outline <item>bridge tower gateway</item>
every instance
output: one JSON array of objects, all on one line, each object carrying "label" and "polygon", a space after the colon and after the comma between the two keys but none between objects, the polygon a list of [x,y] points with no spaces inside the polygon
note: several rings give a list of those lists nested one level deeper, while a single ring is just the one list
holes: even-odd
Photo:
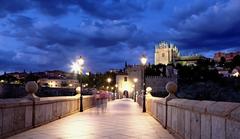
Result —
[{"label": "bridge tower gateway", "polygon": [[[144,67],[140,65],[129,65],[125,68],[124,72],[120,73],[116,76],[116,81],[118,88],[117,93],[118,91],[118,97],[123,98],[121,97],[128,96],[129,98],[133,98],[136,90],[136,93],[140,93],[140,91],[144,88],[142,87],[143,81],[143,75]],[[134,79],[136,79],[139,81],[135,83],[134,83]]]}]

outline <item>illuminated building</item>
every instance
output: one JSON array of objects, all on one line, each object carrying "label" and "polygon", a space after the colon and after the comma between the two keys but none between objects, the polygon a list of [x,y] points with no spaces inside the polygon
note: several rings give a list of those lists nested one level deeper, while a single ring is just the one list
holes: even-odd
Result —
[{"label": "illuminated building", "polygon": [[155,45],[155,62],[154,60],[155,65],[160,64],[165,64],[165,65],[173,63],[177,57],[179,57],[180,54],[176,46],[173,44],[165,42],[160,42],[159,44]]},{"label": "illuminated building", "polygon": [[238,52],[225,53],[223,52],[218,52],[214,54],[214,59],[216,62],[220,62],[222,57],[225,58],[226,62],[231,62],[235,56],[240,55],[240,51]]},{"label": "illuminated building", "polygon": [[38,84],[42,87],[58,88],[75,88],[80,85],[79,84],[78,80],[72,79],[51,79],[43,78],[38,80]]}]

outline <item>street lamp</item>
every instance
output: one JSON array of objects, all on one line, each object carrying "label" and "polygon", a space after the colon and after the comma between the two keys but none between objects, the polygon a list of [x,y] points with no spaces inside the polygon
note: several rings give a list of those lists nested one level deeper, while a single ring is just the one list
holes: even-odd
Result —
[{"label": "street lamp", "polygon": [[118,99],[119,98],[118,93],[118,84],[115,84],[114,99]]},{"label": "street lamp", "polygon": [[83,102],[82,98],[83,100],[82,93],[82,89],[83,91],[82,86],[83,88],[82,82],[82,78],[81,76],[83,72],[84,59],[80,56],[79,59],[75,60],[77,61],[73,63],[71,67],[73,72],[79,75],[80,77],[80,88],[78,88],[78,89],[80,93],[80,112],[83,112]]},{"label": "street lamp", "polygon": [[108,85],[110,86],[110,82],[112,81],[111,78],[107,78]]},{"label": "street lamp", "polygon": [[144,55],[142,55],[141,59],[140,57],[141,64],[142,64],[144,69],[143,70],[143,112],[146,112],[146,103],[145,105],[146,99],[146,87],[145,72],[145,68],[147,61],[147,57]]},{"label": "street lamp", "polygon": [[138,79],[136,78],[133,79],[134,83],[134,102],[136,102],[136,84],[138,81]]}]

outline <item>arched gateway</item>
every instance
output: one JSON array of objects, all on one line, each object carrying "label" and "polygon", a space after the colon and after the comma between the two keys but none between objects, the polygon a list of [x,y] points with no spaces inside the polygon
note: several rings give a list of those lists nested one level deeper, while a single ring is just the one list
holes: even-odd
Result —
[{"label": "arched gateway", "polygon": [[127,99],[129,96],[129,94],[127,90],[126,89],[123,93],[123,97],[124,95]]}]

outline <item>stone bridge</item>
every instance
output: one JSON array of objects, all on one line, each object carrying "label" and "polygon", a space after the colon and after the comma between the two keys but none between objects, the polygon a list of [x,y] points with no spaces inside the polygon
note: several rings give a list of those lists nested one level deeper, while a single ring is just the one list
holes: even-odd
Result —
[{"label": "stone bridge", "polygon": [[[147,113],[142,113],[142,96],[138,96],[137,103],[136,103],[129,99],[124,99],[109,101],[106,111],[102,111],[101,108],[97,107],[93,96],[83,96],[83,106],[84,112],[79,112],[80,108],[80,97],[79,95],[68,97],[47,97],[36,100],[34,94],[32,94],[26,98],[18,99],[10,99],[4,100],[0,99],[0,138],[20,139],[51,138],[82,138],[94,139],[103,138],[115,138],[113,139],[132,138],[143,139],[147,138],[152,139],[171,138],[202,139],[238,139],[240,135],[240,103],[205,101],[200,101],[183,99],[179,99],[174,96],[173,92],[169,89],[170,95],[165,98],[157,98],[147,95],[146,102]],[[34,91],[33,87],[27,90]]]},{"label": "stone bridge", "polygon": [[[3,124],[2,133],[6,135],[10,135],[17,134],[8,138],[10,139],[55,139],[59,138],[80,139],[100,139],[104,138],[109,139],[118,139],[139,138],[143,139],[147,138],[152,139],[160,139],[158,138],[170,139],[175,138],[152,117],[146,113],[142,113],[138,104],[133,102],[131,99],[124,99],[109,101],[106,111],[98,107],[89,108],[93,106],[93,96],[89,96],[83,98],[84,102],[83,105],[85,109],[90,108],[81,113],[79,112],[78,105],[78,97],[71,97],[63,99],[51,98],[47,98],[38,102],[35,106],[35,118],[32,120],[32,110],[31,103],[26,101],[21,101],[15,105],[10,106],[7,108],[2,109],[3,118],[2,119]],[[34,126],[32,122],[32,121],[34,121]],[[26,132],[19,133],[23,131]]]}]

